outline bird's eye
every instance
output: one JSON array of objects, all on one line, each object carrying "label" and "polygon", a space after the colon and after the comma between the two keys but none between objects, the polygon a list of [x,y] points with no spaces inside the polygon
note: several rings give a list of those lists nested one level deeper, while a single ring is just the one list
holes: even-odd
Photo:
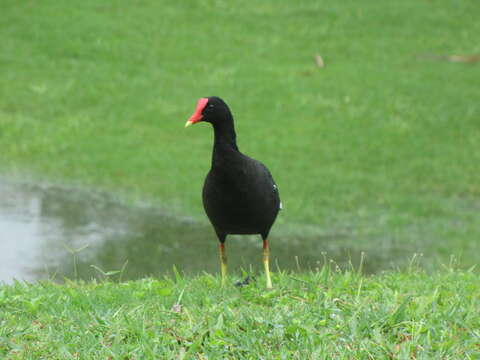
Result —
[{"label": "bird's eye", "polygon": [[208,107],[210,109],[214,108],[214,105],[213,104],[209,104]]}]

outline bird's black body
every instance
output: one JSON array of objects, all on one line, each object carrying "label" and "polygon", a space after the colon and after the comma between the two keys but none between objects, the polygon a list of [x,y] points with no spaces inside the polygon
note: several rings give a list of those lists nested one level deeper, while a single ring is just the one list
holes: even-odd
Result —
[{"label": "bird's black body", "polygon": [[209,99],[209,104],[213,103],[214,107],[209,117],[205,121],[211,122],[214,128],[215,135],[211,168],[205,180],[203,191],[203,204],[206,212],[220,240],[224,241],[227,234],[261,234],[263,238],[267,237],[270,230],[280,209],[280,200],[277,187],[268,169],[260,162],[241,153],[236,144],[236,137],[232,116],[226,104],[220,99],[213,97]]},{"label": "bird's black body", "polygon": [[219,154],[214,153],[214,158],[211,169],[206,177],[203,189],[203,202],[206,213],[220,238],[228,234],[261,234],[265,239],[279,211],[280,201],[277,188],[267,168],[261,163],[244,155],[237,150],[228,150]]}]

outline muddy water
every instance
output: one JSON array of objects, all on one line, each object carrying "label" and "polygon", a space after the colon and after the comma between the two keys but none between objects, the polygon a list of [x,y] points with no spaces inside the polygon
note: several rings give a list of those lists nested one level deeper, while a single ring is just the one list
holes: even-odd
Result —
[{"label": "muddy water", "polygon": [[[122,279],[133,279],[148,276],[159,276],[172,272],[173,266],[185,273],[218,272],[217,241],[210,225],[187,218],[172,217],[166,211],[150,207],[130,207],[122,204],[106,194],[57,186],[22,184],[0,181],[0,282],[10,282],[14,279],[34,280],[51,278],[60,281],[66,277],[87,279],[104,276],[99,269],[105,272],[123,269]],[[330,246],[329,256],[341,264],[351,258],[355,263],[360,257],[359,253],[342,246],[341,236],[300,238],[293,235],[278,235],[274,230],[271,238],[272,250],[272,268],[288,269],[297,267],[295,256],[299,257],[302,268],[311,268],[323,263],[322,251],[326,249],[326,245],[336,243],[337,248],[332,251]],[[252,266],[259,269],[261,262],[261,241],[258,236],[231,237],[226,241],[231,273],[239,275],[241,268],[251,272]],[[375,254],[370,254],[366,270],[372,272],[385,266],[389,259],[375,258]]]}]

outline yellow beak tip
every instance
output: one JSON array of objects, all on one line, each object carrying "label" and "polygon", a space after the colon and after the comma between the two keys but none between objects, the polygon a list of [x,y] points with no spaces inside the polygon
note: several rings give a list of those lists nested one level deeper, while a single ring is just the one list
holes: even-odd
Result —
[{"label": "yellow beak tip", "polygon": [[190,126],[191,124],[192,126],[192,122],[190,120],[186,122],[185,127],[186,128]]}]

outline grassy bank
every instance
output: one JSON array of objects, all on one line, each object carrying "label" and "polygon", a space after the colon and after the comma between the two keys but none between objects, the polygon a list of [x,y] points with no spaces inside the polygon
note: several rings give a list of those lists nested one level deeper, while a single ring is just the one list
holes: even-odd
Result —
[{"label": "grassy bank", "polygon": [[480,293],[477,276],[471,273],[445,269],[432,276],[416,270],[366,277],[354,272],[332,272],[325,268],[317,272],[300,274],[284,273],[274,275],[275,290],[265,292],[263,276],[244,288],[229,286],[223,289],[219,285],[219,279],[208,275],[198,277],[157,280],[152,279],[123,283],[69,283],[62,286],[47,282],[35,285],[18,283],[0,287],[0,356],[9,359],[74,359],[78,358],[99,359],[113,358],[124,359],[217,359],[221,358],[258,359],[472,359],[480,357]]}]

